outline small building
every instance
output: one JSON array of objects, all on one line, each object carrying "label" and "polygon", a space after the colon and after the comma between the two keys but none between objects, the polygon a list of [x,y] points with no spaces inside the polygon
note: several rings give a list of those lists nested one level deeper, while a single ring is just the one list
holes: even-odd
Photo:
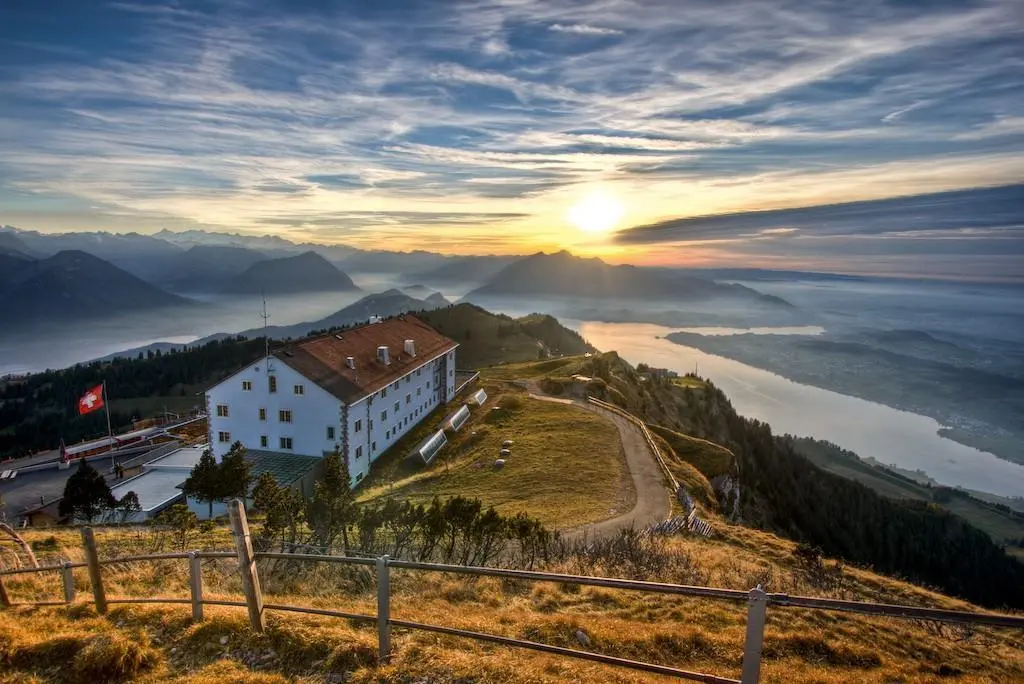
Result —
[{"label": "small building", "polygon": [[120,481],[111,488],[111,494],[119,500],[130,491],[134,491],[140,502],[141,510],[124,522],[142,522],[154,518],[170,506],[185,500],[181,487],[207,447],[205,445],[177,449],[168,453],[158,455],[142,465],[140,474]]},{"label": "small building", "polygon": [[448,442],[444,428],[436,432],[431,434],[416,446],[410,456],[420,459],[426,464],[430,464],[441,450]]},{"label": "small building", "polygon": [[443,429],[457,432],[468,420],[470,416],[470,411],[468,406],[464,405],[446,417],[442,423]]},{"label": "small building", "polygon": [[455,343],[414,316],[405,315],[372,324],[289,343],[245,367],[206,391],[210,445],[216,457],[222,458],[236,440],[252,451],[270,451],[319,458],[336,450],[346,458],[354,485],[369,472],[370,464],[436,408],[455,399]]}]

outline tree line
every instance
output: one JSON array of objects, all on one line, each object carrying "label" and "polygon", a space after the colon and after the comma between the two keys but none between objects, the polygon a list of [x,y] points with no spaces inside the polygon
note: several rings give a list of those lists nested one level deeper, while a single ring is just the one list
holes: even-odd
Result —
[{"label": "tree line", "polygon": [[[77,411],[77,401],[86,389],[105,382],[111,398],[117,399],[162,396],[181,396],[199,386],[205,387],[259,357],[264,351],[263,338],[248,340],[239,337],[213,341],[204,345],[171,352],[151,351],[133,358],[125,358],[81,364],[63,370],[51,370],[22,377],[3,378],[0,384],[0,460],[22,456],[42,450],[57,449],[62,438],[67,444],[106,435],[106,418],[101,410],[81,417]],[[130,429],[134,415],[113,409],[110,414],[112,427],[116,430]]]}]

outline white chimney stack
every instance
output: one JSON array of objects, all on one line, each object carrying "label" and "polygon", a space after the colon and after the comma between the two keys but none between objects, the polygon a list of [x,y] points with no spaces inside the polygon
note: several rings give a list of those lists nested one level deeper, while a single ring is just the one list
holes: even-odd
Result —
[{"label": "white chimney stack", "polygon": [[415,345],[414,340],[410,339],[406,339],[404,342],[404,349],[405,353],[411,356],[416,356]]},{"label": "white chimney stack", "polygon": [[386,365],[390,365],[390,358],[389,349],[387,345],[382,345],[377,348],[377,360]]},{"label": "white chimney stack", "polygon": [[346,364],[349,369],[355,369],[355,360],[353,356],[347,356],[346,359]]}]

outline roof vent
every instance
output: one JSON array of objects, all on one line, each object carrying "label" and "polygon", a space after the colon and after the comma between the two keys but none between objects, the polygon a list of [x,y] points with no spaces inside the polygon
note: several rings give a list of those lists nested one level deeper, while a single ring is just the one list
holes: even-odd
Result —
[{"label": "roof vent", "polygon": [[355,369],[355,360],[353,356],[347,356],[346,359],[346,366],[350,369]]},{"label": "roof vent", "polygon": [[390,355],[388,346],[382,345],[377,348],[377,357],[378,361],[386,365],[390,365]]},{"label": "roof vent", "polygon": [[411,356],[416,356],[415,341],[411,339],[406,339],[404,342],[404,349],[405,353]]},{"label": "roof vent", "polygon": [[343,341],[343,339],[342,335],[338,334],[334,335],[334,336],[338,341]]}]

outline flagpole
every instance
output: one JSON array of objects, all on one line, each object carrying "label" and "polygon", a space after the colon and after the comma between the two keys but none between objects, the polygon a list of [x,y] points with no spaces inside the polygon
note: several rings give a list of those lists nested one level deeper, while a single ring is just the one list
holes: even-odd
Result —
[{"label": "flagpole", "polygon": [[111,463],[112,471],[115,467],[114,456],[114,447],[112,439],[112,433],[109,406],[109,399],[105,379],[103,381],[103,391],[102,391],[104,407],[105,407],[108,432],[108,437],[111,441],[110,443]]}]

